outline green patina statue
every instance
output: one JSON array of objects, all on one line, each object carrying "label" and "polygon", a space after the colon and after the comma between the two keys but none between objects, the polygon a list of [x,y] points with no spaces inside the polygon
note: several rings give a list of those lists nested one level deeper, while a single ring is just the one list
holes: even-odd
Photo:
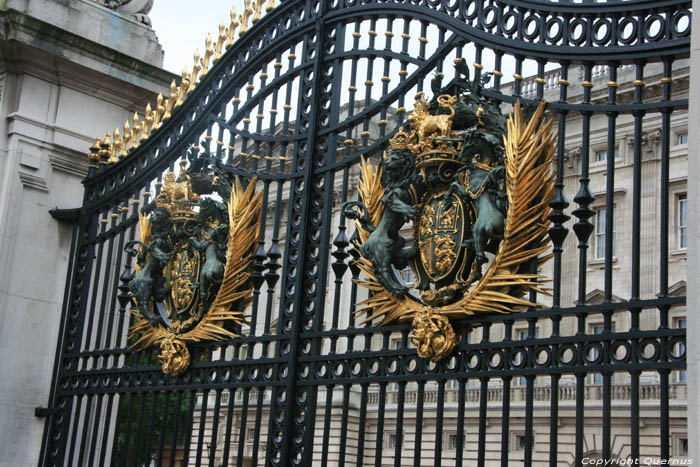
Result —
[{"label": "green patina statue", "polygon": [[[367,277],[357,282],[371,290],[368,299],[362,302],[360,312],[370,321],[387,324],[400,320],[412,320],[411,338],[419,356],[435,361],[445,358],[458,346],[459,337],[451,327],[449,319],[483,313],[505,313],[538,306],[522,298],[528,290],[540,291],[541,277],[531,272],[534,262],[541,264],[547,257],[550,200],[554,191],[550,165],[556,149],[551,122],[543,119],[546,103],[542,102],[533,114],[517,102],[507,121],[499,104],[483,90],[492,75],[479,73],[470,81],[469,70],[463,61],[457,61],[454,79],[444,87],[442,73],[436,74],[431,83],[433,97],[427,102],[422,91],[417,94],[414,109],[406,118],[407,124],[398,130],[390,141],[390,148],[376,170],[363,160],[359,190],[362,200],[344,203],[343,215],[356,221],[360,257],[355,264]],[[406,284],[401,272],[409,264],[416,283]],[[412,244],[400,234],[405,225],[412,223]]]},{"label": "green patina statue", "polygon": [[137,319],[130,329],[133,346],[160,346],[159,360],[165,373],[176,376],[188,369],[190,356],[186,343],[236,338],[241,326],[246,323],[244,311],[252,299],[251,274],[249,270],[258,236],[263,193],[255,193],[255,178],[243,183],[226,169],[219,158],[195,145],[190,149],[187,159],[182,160],[177,174],[170,169],[165,173],[158,193],[153,202],[145,206],[139,216],[140,240],[127,243],[125,251],[137,257],[137,272],[126,284],[132,296],[132,312]]},{"label": "green patina statue", "polygon": [[418,213],[418,207],[412,205],[416,202],[412,199],[411,187],[421,183],[421,178],[416,168],[414,155],[406,149],[391,150],[383,163],[382,185],[386,188],[380,202],[383,207],[383,215],[376,229],[371,223],[367,208],[363,203],[356,201],[344,203],[343,212],[346,217],[358,220],[365,231],[370,232],[368,239],[359,247],[363,256],[371,261],[383,286],[397,297],[403,297],[408,291],[408,287],[399,281],[392,272],[392,266],[401,270],[408,265],[408,261],[416,256],[418,252],[417,247],[405,248],[405,241],[399,234],[401,227],[415,218]]},{"label": "green patina statue", "polygon": [[[483,86],[491,79],[489,73],[469,81],[469,70],[462,61],[455,66],[456,77],[447,87],[442,86],[442,74],[437,74],[432,81],[433,99],[425,102],[423,92],[417,95],[414,111],[407,117],[409,126],[399,130],[391,141],[391,149],[381,163],[383,195],[381,199],[383,213],[377,225],[372,225],[367,206],[361,201],[346,202],[342,210],[346,217],[357,220],[369,235],[359,248],[361,253],[372,265],[376,278],[382,286],[397,298],[404,297],[410,291],[397,272],[410,264],[418,280],[416,286],[424,303],[439,305],[456,301],[470,284],[482,278],[482,267],[488,260],[486,253],[495,253],[503,237],[507,210],[505,183],[503,135],[506,125],[498,103],[482,95]],[[409,248],[398,232],[410,221],[414,225],[413,245]]]}]

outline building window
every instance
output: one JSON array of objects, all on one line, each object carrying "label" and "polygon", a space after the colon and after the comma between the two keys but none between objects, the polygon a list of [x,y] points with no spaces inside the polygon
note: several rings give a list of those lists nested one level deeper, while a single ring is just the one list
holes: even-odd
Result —
[{"label": "building window", "polygon": [[[604,325],[600,324],[591,326],[591,333],[598,335],[603,334],[604,330]],[[592,374],[593,384],[603,384],[603,374],[599,373]],[[598,350],[594,349],[590,355],[590,360],[596,360],[600,355]],[[613,374],[610,381],[613,385],[615,381],[615,375]],[[612,323],[611,332],[615,332],[615,325],[616,324]]]},{"label": "building window", "polygon": [[677,199],[677,219],[678,247],[681,249],[687,249],[687,194],[680,194]]},{"label": "building window", "polygon": [[[594,157],[594,161],[597,162],[602,162],[607,160],[607,149],[603,150],[600,150],[595,152]],[[620,153],[619,148],[616,147],[614,151],[614,158],[615,160],[619,159],[620,155]]]},{"label": "building window", "polygon": [[[389,433],[387,439],[387,448],[391,449],[395,449],[397,447],[397,443],[399,443],[399,441],[398,437],[396,433]],[[402,434],[399,448],[403,448],[403,439],[404,437],[402,432]]]},{"label": "building window", "polygon": [[675,141],[676,145],[686,145],[688,142],[688,134],[686,133],[678,133],[680,134],[676,134],[676,139]]},{"label": "building window", "polygon": [[253,444],[255,440],[255,429],[253,428],[248,428],[247,431],[246,442],[249,444]]},{"label": "building window", "polygon": [[676,456],[681,457],[688,457],[688,438],[686,437],[680,437],[676,438],[677,441]]},{"label": "building window", "polygon": [[[594,247],[595,255],[595,259],[605,259],[606,228],[606,208],[595,210],[595,243]],[[616,257],[616,209],[613,205],[612,214],[612,256]]]},{"label": "building window", "polygon": [[[448,433],[446,437],[445,436],[446,442],[446,449],[451,450],[457,450],[458,446],[457,447],[458,441],[458,437],[456,433],[452,432],[453,433]],[[465,438],[463,435],[462,441],[462,445],[464,448],[465,442]]]},{"label": "building window", "polygon": [[512,438],[512,450],[515,452],[523,452],[527,445],[527,438],[524,433],[514,433]]}]

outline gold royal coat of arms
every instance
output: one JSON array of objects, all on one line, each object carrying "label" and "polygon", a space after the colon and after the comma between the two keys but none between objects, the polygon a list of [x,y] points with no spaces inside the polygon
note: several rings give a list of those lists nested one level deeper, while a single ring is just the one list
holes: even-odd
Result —
[{"label": "gold royal coat of arms", "polygon": [[218,160],[197,146],[190,150],[189,164],[183,159],[178,175],[170,170],[164,174],[161,190],[152,204],[144,208],[140,214],[140,239],[128,243],[124,249],[137,258],[136,273],[127,284],[132,296],[132,311],[137,321],[130,329],[131,346],[145,348],[158,345],[161,351],[159,358],[164,373],[177,377],[189,367],[190,357],[187,342],[214,341],[235,337],[237,328],[246,323],[243,312],[251,300],[253,288],[250,281],[250,269],[254,247],[258,239],[261,208],[261,193],[255,193],[255,179],[249,180],[246,186],[223,169]]},{"label": "gold royal coat of arms", "polygon": [[[524,109],[518,101],[508,118],[501,112],[499,103],[483,95],[483,86],[491,79],[488,73],[471,80],[464,61],[457,61],[455,78],[447,87],[442,87],[442,74],[436,75],[432,82],[433,98],[428,102],[422,92],[417,95],[414,110],[407,118],[407,125],[397,130],[377,170],[363,159],[361,167],[360,200],[345,203],[342,213],[356,221],[359,237],[359,267],[368,277],[357,281],[370,290],[370,297],[360,305],[359,313],[382,324],[398,321],[412,321],[411,340],[421,357],[438,361],[449,355],[457,345],[458,338],[448,320],[483,313],[508,313],[537,306],[522,297],[530,290],[547,293],[541,286],[544,278],[537,274],[537,268],[551,257],[548,233],[550,204],[554,191],[551,165],[555,150],[552,122],[544,120],[545,102],[536,109]],[[412,291],[403,280],[400,271],[410,266],[416,279]],[[413,226],[412,243],[399,234],[408,222]]]}]

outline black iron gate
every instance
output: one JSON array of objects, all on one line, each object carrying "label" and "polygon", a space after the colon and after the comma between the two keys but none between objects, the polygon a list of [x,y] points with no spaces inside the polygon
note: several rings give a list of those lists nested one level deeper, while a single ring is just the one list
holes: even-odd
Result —
[{"label": "black iron gate", "polygon": [[[421,1],[287,0],[273,8],[231,46],[225,32],[207,56],[217,56],[225,41],[228,49],[194,87],[182,88],[177,108],[158,109],[139,127],[154,126],[151,135],[130,133],[131,141],[109,141],[93,153],[102,157],[85,182],[85,201],[77,220],[41,465],[437,465],[581,465],[586,458],[682,458],[687,447],[685,412],[684,165],[691,2],[686,0],[588,1],[485,0]],[[439,365],[419,359],[408,340],[409,325],[374,327],[353,314],[368,292],[352,281],[361,275],[352,262],[354,226],[340,215],[340,203],[356,198],[359,158],[377,158],[398,124],[404,121],[416,93],[428,89],[434,71],[453,77],[452,62],[463,57],[475,74],[495,73],[486,94],[505,103],[547,101],[558,128],[557,176],[551,230],[555,261],[544,272],[552,278],[552,297],[529,296],[546,307],[514,315],[482,316],[455,323],[461,342],[452,357]],[[129,350],[126,332],[131,321],[124,282],[132,272],[133,258],[122,252],[125,243],[138,236],[138,210],[160,190],[163,171],[176,165],[192,145],[210,150],[233,174],[258,177],[264,216],[253,268],[254,298],[242,339],[194,345],[191,369],[179,377],[163,376],[154,351]]]}]

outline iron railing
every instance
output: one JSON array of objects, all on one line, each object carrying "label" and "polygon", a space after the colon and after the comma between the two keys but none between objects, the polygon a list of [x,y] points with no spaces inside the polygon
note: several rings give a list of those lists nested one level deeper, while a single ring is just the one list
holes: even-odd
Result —
[{"label": "iron railing", "polygon": [[[95,169],[85,181],[85,201],[78,217],[40,465],[302,465],[578,465],[594,451],[605,459],[653,454],[665,459],[680,455],[685,423],[685,307],[683,250],[677,241],[687,155],[681,142],[686,121],[691,2],[687,0],[585,2],[518,0],[395,1],[289,0],[280,3],[229,49],[160,128],[122,161]],[[479,316],[454,323],[462,341],[450,359],[436,365],[420,359],[408,341],[408,324],[375,327],[354,315],[367,293],[356,284],[354,229],[339,213],[340,204],[355,197],[360,156],[377,158],[397,125],[403,122],[416,93],[428,88],[434,71],[451,80],[453,59],[464,57],[476,75],[493,70],[493,85],[484,93],[505,103],[546,99],[558,129],[557,177],[551,217],[554,260],[544,272],[552,278],[552,297],[530,295],[546,307],[513,315]],[[159,191],[162,174],[195,145],[206,147],[235,175],[258,177],[264,216],[253,268],[254,298],[242,339],[194,345],[191,369],[178,378],[162,375],[153,350],[130,350],[126,334],[132,319],[120,297],[120,276],[134,266],[123,245],[137,236],[138,212]]]}]

